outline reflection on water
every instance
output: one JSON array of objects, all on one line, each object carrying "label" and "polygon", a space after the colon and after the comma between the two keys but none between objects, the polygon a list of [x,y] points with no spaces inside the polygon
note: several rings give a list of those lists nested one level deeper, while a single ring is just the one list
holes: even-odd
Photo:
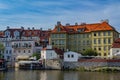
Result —
[{"label": "reflection on water", "polygon": [[7,72],[0,72],[0,80],[116,80],[120,79],[120,76],[119,75],[120,73],[110,73],[96,72],[87,72],[71,71],[64,71],[50,70],[46,71],[48,70],[43,71],[41,70],[33,70],[35,71],[27,70],[10,70]]}]

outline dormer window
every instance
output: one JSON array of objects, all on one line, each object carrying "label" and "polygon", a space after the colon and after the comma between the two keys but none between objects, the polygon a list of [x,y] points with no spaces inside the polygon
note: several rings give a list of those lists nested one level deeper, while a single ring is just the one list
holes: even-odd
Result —
[{"label": "dormer window", "polygon": [[61,28],[59,26],[57,29],[59,33],[61,29]]},{"label": "dormer window", "polygon": [[83,28],[78,28],[77,31],[80,32],[84,32],[85,29]]}]

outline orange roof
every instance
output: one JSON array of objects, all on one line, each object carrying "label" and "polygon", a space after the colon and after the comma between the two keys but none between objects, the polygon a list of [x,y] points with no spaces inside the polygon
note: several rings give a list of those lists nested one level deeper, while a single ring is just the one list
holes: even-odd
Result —
[{"label": "orange roof", "polygon": [[78,33],[78,30],[82,30],[80,31],[85,32],[99,31],[103,31],[112,30],[116,30],[106,22],[105,21],[101,23],[88,24],[74,25],[69,25],[65,26],[61,25],[55,27],[52,31],[52,33],[59,33],[57,29],[58,29],[59,26],[60,29],[60,34],[61,32],[74,33]]}]

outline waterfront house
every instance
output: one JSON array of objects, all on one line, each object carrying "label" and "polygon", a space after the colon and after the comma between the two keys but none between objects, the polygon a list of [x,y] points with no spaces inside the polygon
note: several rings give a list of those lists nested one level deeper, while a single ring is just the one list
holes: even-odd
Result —
[{"label": "waterfront house", "polygon": [[116,39],[112,45],[111,49],[110,50],[110,56],[111,58],[115,57],[119,57],[120,59],[119,55],[120,57],[120,38],[119,38],[117,39]]},{"label": "waterfront house", "polygon": [[53,47],[50,45],[46,46],[48,47],[42,49],[41,52],[41,59],[43,64],[46,70],[47,69],[61,69],[62,60],[63,56],[63,51],[59,49],[55,48],[51,48]]},{"label": "waterfront house", "polygon": [[83,56],[81,54],[71,51],[67,51],[69,52],[65,52],[64,55],[64,62],[77,62],[79,58],[79,57]]}]

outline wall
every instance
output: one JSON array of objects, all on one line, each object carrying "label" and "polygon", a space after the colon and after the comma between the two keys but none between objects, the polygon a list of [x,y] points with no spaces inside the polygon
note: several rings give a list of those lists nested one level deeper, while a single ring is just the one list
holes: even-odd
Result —
[{"label": "wall", "polygon": [[115,59],[117,60],[111,59],[112,60],[102,59],[81,59],[77,62],[64,62],[63,66],[65,67],[63,68],[67,68],[71,69],[72,68],[73,69],[79,67],[83,67],[88,69],[89,68],[94,68],[107,66],[108,67],[120,67],[120,59]]}]

